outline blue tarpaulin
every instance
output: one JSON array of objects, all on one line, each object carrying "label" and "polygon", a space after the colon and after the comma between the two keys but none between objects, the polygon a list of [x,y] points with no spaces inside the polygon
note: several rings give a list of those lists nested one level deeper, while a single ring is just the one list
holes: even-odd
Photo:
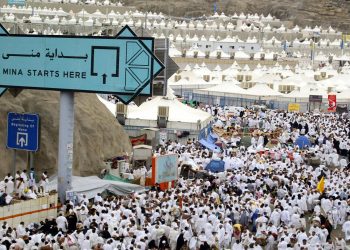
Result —
[{"label": "blue tarpaulin", "polygon": [[205,147],[215,152],[221,152],[221,151],[220,147],[212,143],[211,143],[204,139],[201,139],[199,142]]},{"label": "blue tarpaulin", "polygon": [[295,146],[296,145],[301,149],[308,147],[312,146],[311,145],[310,141],[306,136],[302,135],[300,136],[299,136],[295,142]]},{"label": "blue tarpaulin", "polygon": [[217,142],[218,136],[216,134],[212,133],[210,133],[207,137],[207,141],[212,144],[215,144],[216,140]]},{"label": "blue tarpaulin", "polygon": [[206,166],[205,170],[215,173],[224,172],[225,170],[225,162],[221,160],[213,160]]}]

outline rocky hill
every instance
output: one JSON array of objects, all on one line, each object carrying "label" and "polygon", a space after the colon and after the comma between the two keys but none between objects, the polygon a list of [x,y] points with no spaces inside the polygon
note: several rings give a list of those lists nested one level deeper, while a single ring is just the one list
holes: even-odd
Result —
[{"label": "rocky hill", "polygon": [[321,25],[324,27],[332,26],[337,28],[342,31],[350,31],[350,17],[349,13],[350,9],[350,0],[267,0],[184,0],[179,0],[175,1],[169,0],[125,0],[126,5],[135,5],[138,9],[157,11],[161,11],[172,16],[183,16],[191,17],[212,14],[214,9],[214,3],[217,2],[217,9],[219,13],[223,11],[227,14],[233,14],[234,12],[255,13],[262,13],[266,15],[269,13],[285,21],[291,21],[295,24],[302,25]]},{"label": "rocky hill", "polygon": [[[95,94],[75,93],[75,120],[74,143],[74,158],[73,175],[79,175],[86,176],[100,173],[103,165],[103,160],[112,157],[123,154],[123,152],[131,153],[131,146],[127,135],[121,126],[114,117],[97,98]],[[57,170],[58,138],[59,110],[59,92],[45,91],[25,90],[15,98],[10,93],[6,92],[0,99],[0,157],[1,161],[0,166],[0,176],[4,176],[8,171],[12,173],[13,151],[6,149],[7,117],[7,112],[34,113],[38,113],[40,116],[41,129],[40,144],[40,150],[36,153],[34,162],[35,168],[41,171],[47,170],[50,175],[55,174]],[[26,169],[27,157],[26,152],[18,152],[16,169]]]}]

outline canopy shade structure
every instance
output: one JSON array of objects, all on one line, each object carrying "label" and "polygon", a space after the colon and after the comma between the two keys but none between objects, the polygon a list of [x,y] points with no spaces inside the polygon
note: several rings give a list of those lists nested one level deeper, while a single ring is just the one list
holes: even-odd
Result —
[{"label": "canopy shade structure", "polygon": [[211,115],[208,113],[198,109],[195,109],[182,103],[174,97],[170,95],[166,97],[156,97],[149,101],[145,102],[135,109],[127,114],[127,118],[125,124],[129,126],[152,127],[158,127],[157,123],[158,117],[158,107],[169,107],[169,113],[167,125],[167,129],[176,129],[183,130],[185,129],[198,130],[198,128],[204,128],[209,124],[212,119]]},{"label": "canopy shade structure", "polygon": [[[134,193],[134,192],[141,193],[145,191],[145,189],[143,186],[122,182],[102,179],[96,176],[82,177],[77,176],[73,176],[72,189],[71,191],[77,193],[78,195],[83,194],[89,199],[93,198],[97,193],[101,193],[104,191],[108,191],[116,195],[126,195]],[[53,190],[57,188],[57,177],[54,177],[48,184],[48,189]]]}]

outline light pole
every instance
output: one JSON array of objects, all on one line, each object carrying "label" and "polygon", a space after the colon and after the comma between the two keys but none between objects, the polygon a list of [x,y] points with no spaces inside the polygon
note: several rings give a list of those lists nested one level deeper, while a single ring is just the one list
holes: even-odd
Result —
[{"label": "light pole", "polygon": [[147,28],[147,24],[148,14],[148,0],[146,0],[145,16],[144,25],[144,29],[142,29],[142,36],[144,36],[144,30],[148,29]]}]

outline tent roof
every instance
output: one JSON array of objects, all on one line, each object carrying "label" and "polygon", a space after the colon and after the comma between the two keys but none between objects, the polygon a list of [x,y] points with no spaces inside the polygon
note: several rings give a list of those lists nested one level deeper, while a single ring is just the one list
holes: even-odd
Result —
[{"label": "tent roof", "polygon": [[272,83],[279,82],[281,81],[281,77],[279,75],[269,74],[265,74],[261,76],[256,78],[257,79],[253,79],[252,82],[261,83]]},{"label": "tent roof", "polygon": [[350,89],[346,90],[341,92],[342,93],[337,93],[336,96],[337,99],[345,99],[349,100],[350,98]]},{"label": "tent roof", "polygon": [[247,95],[262,96],[279,96],[283,95],[279,92],[272,89],[267,85],[265,84],[259,84],[261,83],[254,85],[253,87],[248,89],[247,91]]},{"label": "tent roof", "polygon": [[311,95],[322,95],[323,97],[327,97],[327,92],[322,90],[312,90],[308,88],[303,88],[302,91],[299,91],[295,90],[285,95],[285,97],[296,98],[308,98],[310,94]]},{"label": "tent roof", "polygon": [[[99,177],[95,176],[83,177],[73,176],[72,181],[72,191],[78,194],[85,194],[89,200],[90,199],[93,198],[97,193],[101,193],[106,190],[107,190],[117,195],[126,195],[131,193],[136,192],[140,193],[145,191],[145,188],[141,186],[133,184],[123,182],[107,180],[100,179]],[[50,190],[57,188],[57,176],[50,181],[48,185]]]},{"label": "tent roof", "polygon": [[204,91],[213,92],[222,92],[232,94],[244,95],[247,93],[245,89],[242,88],[235,84],[235,82],[226,82],[219,85],[204,89],[203,89]]},{"label": "tent roof", "polygon": [[281,82],[282,85],[290,85],[299,86],[304,85],[309,82],[315,82],[315,80],[313,78],[305,76],[305,75],[296,74],[292,76],[284,79]]},{"label": "tent roof", "polygon": [[195,109],[184,104],[174,98],[160,97],[155,97],[155,98],[140,105],[138,108],[133,111],[128,113],[128,119],[154,120],[157,120],[158,116],[158,106],[169,106],[169,116],[168,121],[191,123],[197,123],[198,120],[205,121],[211,118],[211,116],[209,113],[202,111],[198,109]]}]

